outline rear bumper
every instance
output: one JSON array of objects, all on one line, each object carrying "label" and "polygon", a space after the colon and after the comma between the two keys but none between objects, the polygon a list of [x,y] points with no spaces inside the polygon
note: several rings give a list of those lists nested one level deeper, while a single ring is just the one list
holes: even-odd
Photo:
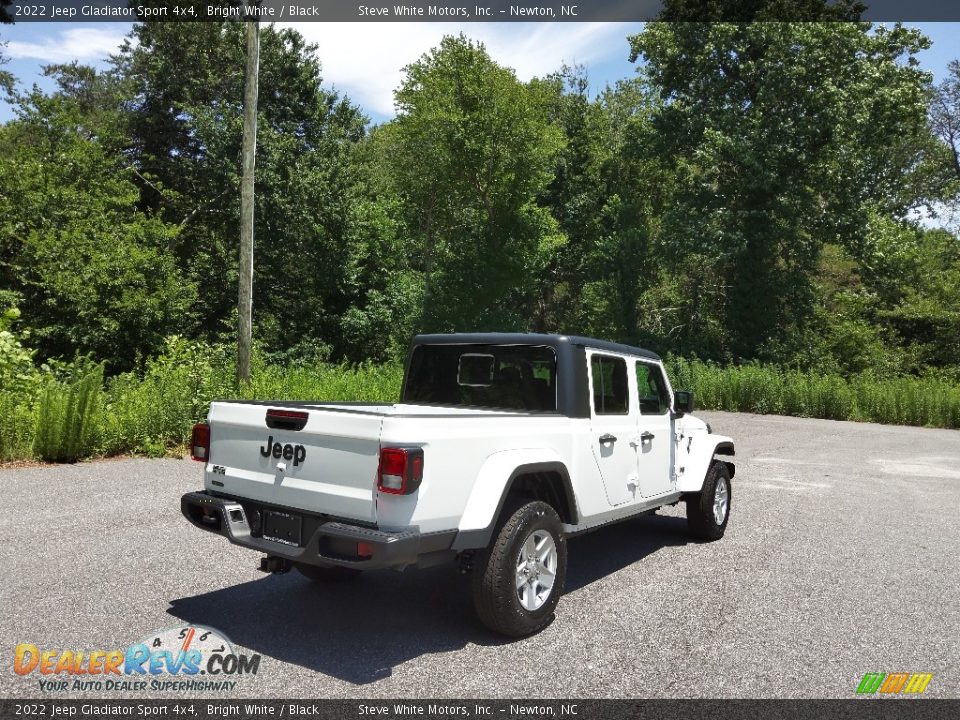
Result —
[{"label": "rear bumper", "polygon": [[[296,563],[309,565],[350,567],[363,570],[429,564],[454,556],[451,546],[457,531],[423,534],[414,529],[397,532],[390,532],[320,517],[303,516],[311,520],[309,537],[303,536],[298,546],[263,537],[252,531],[247,512],[250,508],[248,503],[212,495],[206,492],[190,492],[181,497],[181,511],[185,518],[198,528],[226,537],[231,543]],[[366,543],[363,557],[357,554],[357,543]]]}]

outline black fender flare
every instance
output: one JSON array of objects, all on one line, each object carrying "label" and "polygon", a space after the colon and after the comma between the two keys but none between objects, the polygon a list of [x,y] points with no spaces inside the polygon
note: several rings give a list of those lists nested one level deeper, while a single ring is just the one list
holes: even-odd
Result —
[{"label": "black fender flare", "polygon": [[496,510],[489,524],[484,528],[463,531],[459,530],[451,548],[458,551],[488,547],[501,518],[504,507],[517,478],[531,473],[557,473],[560,478],[570,516],[569,524],[576,525],[579,521],[579,512],[568,469],[563,463],[556,461],[522,464],[512,471],[498,502]]},{"label": "black fender flare", "polygon": [[[717,444],[713,453],[716,457],[718,455],[720,456],[731,457],[735,456],[735,450],[734,443],[729,441],[724,441]],[[726,465],[731,479],[735,476],[735,464],[728,460],[724,459],[720,461]]]}]

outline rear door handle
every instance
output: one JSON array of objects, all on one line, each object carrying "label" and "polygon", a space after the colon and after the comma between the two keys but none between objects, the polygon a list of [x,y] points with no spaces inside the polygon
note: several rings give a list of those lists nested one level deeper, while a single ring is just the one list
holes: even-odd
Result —
[{"label": "rear door handle", "polygon": [[656,436],[654,434],[648,431],[644,431],[640,436],[641,442],[645,442],[653,440]]},{"label": "rear door handle", "polygon": [[599,440],[600,444],[604,445],[614,443],[618,440],[614,435],[608,433],[600,436]]}]

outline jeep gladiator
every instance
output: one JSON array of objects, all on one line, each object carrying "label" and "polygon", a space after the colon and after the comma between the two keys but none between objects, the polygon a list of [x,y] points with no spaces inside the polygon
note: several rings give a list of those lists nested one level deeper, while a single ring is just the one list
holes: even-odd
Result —
[{"label": "jeep gladiator", "polygon": [[731,438],[713,434],[709,425],[691,415],[692,394],[672,389],[659,356],[637,347],[573,336],[487,333],[422,335],[414,338],[407,359],[399,404],[220,401],[211,404],[207,422],[194,426],[191,456],[205,464],[204,490],[182,496],[181,512],[193,525],[263,554],[261,569],[276,573],[294,569],[316,581],[344,579],[366,570],[455,562],[472,575],[474,606],[482,622],[496,632],[517,637],[537,632],[551,620],[565,584],[569,536],[685,501],[689,530],[703,542],[722,538],[729,518],[734,448]]}]

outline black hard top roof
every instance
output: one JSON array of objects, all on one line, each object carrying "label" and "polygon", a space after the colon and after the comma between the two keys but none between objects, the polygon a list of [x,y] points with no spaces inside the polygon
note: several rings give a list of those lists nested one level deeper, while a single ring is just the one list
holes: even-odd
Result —
[{"label": "black hard top roof", "polygon": [[452,344],[488,344],[492,345],[535,344],[557,348],[563,345],[578,346],[639,356],[660,361],[660,356],[648,350],[628,345],[578,336],[530,333],[447,333],[445,334],[425,334],[415,336],[411,345]]}]

